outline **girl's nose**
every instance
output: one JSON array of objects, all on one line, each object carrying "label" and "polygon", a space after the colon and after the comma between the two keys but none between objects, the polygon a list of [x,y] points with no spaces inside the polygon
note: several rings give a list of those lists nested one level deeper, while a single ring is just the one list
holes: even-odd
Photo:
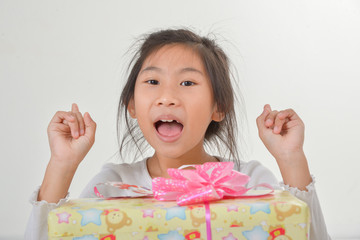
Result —
[{"label": "girl's nose", "polygon": [[172,90],[167,90],[163,89],[165,90],[159,96],[157,99],[155,104],[158,106],[167,106],[165,107],[175,106],[179,105],[179,101],[176,95],[176,92]]}]

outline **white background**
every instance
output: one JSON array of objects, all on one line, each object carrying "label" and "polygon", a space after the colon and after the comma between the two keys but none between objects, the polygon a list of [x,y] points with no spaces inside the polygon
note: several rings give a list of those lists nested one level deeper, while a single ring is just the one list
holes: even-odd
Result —
[{"label": "white background", "polygon": [[50,155],[46,132],[48,123],[57,110],[70,110],[71,103],[77,102],[82,112],[89,111],[98,125],[95,145],[79,167],[70,189],[71,197],[77,197],[84,186],[106,161],[119,161],[112,156],[117,152],[116,131],[116,117],[118,101],[128,55],[124,55],[136,37],[143,33],[162,28],[183,26],[192,28],[200,34],[215,33],[237,68],[240,88],[245,100],[247,112],[247,143],[243,150],[247,160],[256,159],[268,167],[282,180],[275,161],[268,153],[258,138],[255,121],[265,103],[270,103],[275,109],[294,108],[306,123],[305,149],[311,170],[317,180],[316,186],[330,235],[335,239],[352,238],[360,239],[360,159],[359,155],[360,117],[360,1],[268,1],[247,1],[243,0],[211,1],[207,0],[157,1],[110,1],[33,1],[0,0],[0,107],[1,111],[0,154],[1,214],[0,239],[21,239],[31,208],[28,199],[33,190],[40,184]]}]

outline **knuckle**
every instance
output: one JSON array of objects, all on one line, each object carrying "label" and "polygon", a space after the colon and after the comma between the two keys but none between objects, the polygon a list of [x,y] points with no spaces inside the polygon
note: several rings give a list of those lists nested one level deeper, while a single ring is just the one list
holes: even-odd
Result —
[{"label": "knuckle", "polygon": [[63,111],[58,111],[54,114],[57,115],[63,115]]},{"label": "knuckle", "polygon": [[259,136],[261,140],[263,139],[264,135],[262,131],[259,131],[258,133],[258,137]]},{"label": "knuckle", "polygon": [[89,136],[88,141],[91,147],[95,142],[95,135],[94,135],[90,137]]},{"label": "knuckle", "polygon": [[269,115],[269,117],[273,117],[276,116],[277,112],[275,109],[274,111],[272,111]]},{"label": "knuckle", "polygon": [[68,117],[72,117],[71,116],[76,118],[76,116],[73,116],[75,115],[71,112],[64,112]]}]

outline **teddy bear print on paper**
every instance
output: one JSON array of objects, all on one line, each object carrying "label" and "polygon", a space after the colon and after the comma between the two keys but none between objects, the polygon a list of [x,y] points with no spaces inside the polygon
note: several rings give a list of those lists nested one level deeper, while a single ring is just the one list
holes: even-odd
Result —
[{"label": "teddy bear print on paper", "polygon": [[277,215],[277,219],[280,221],[284,221],[285,219],[285,218],[289,217],[294,214],[298,214],[301,212],[301,208],[298,206],[292,205],[289,203],[277,202],[274,207]]},{"label": "teddy bear print on paper", "polygon": [[[199,227],[202,224],[206,222],[205,215],[205,210],[204,206],[200,205],[198,206],[193,206],[189,207],[190,209],[190,216],[192,221],[192,225],[195,227]],[[215,212],[211,212],[211,220],[215,220],[217,216]]]},{"label": "teddy bear print on paper", "polygon": [[107,224],[109,233],[113,234],[115,231],[125,226],[128,226],[132,224],[132,219],[130,219],[126,213],[118,209],[112,209],[110,210],[106,210],[104,211],[106,224]]}]

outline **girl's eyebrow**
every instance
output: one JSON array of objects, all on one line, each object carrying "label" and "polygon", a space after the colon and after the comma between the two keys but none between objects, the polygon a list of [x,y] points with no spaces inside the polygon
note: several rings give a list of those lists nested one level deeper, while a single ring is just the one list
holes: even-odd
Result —
[{"label": "girl's eyebrow", "polygon": [[147,67],[142,70],[141,70],[140,74],[146,71],[155,71],[159,72],[163,71],[159,68],[154,66],[150,66],[148,67]]},{"label": "girl's eyebrow", "polygon": [[[182,68],[179,72],[179,73],[192,72],[198,73],[202,75],[203,75],[203,72],[195,68],[189,67],[185,67],[187,68]],[[150,71],[162,72],[162,69],[154,66],[150,66],[145,68],[139,73],[142,74],[143,72]]]},{"label": "girl's eyebrow", "polygon": [[203,75],[203,72],[195,68],[189,67],[187,67],[182,69],[181,68],[180,73],[191,72],[199,73],[199,74]]}]

